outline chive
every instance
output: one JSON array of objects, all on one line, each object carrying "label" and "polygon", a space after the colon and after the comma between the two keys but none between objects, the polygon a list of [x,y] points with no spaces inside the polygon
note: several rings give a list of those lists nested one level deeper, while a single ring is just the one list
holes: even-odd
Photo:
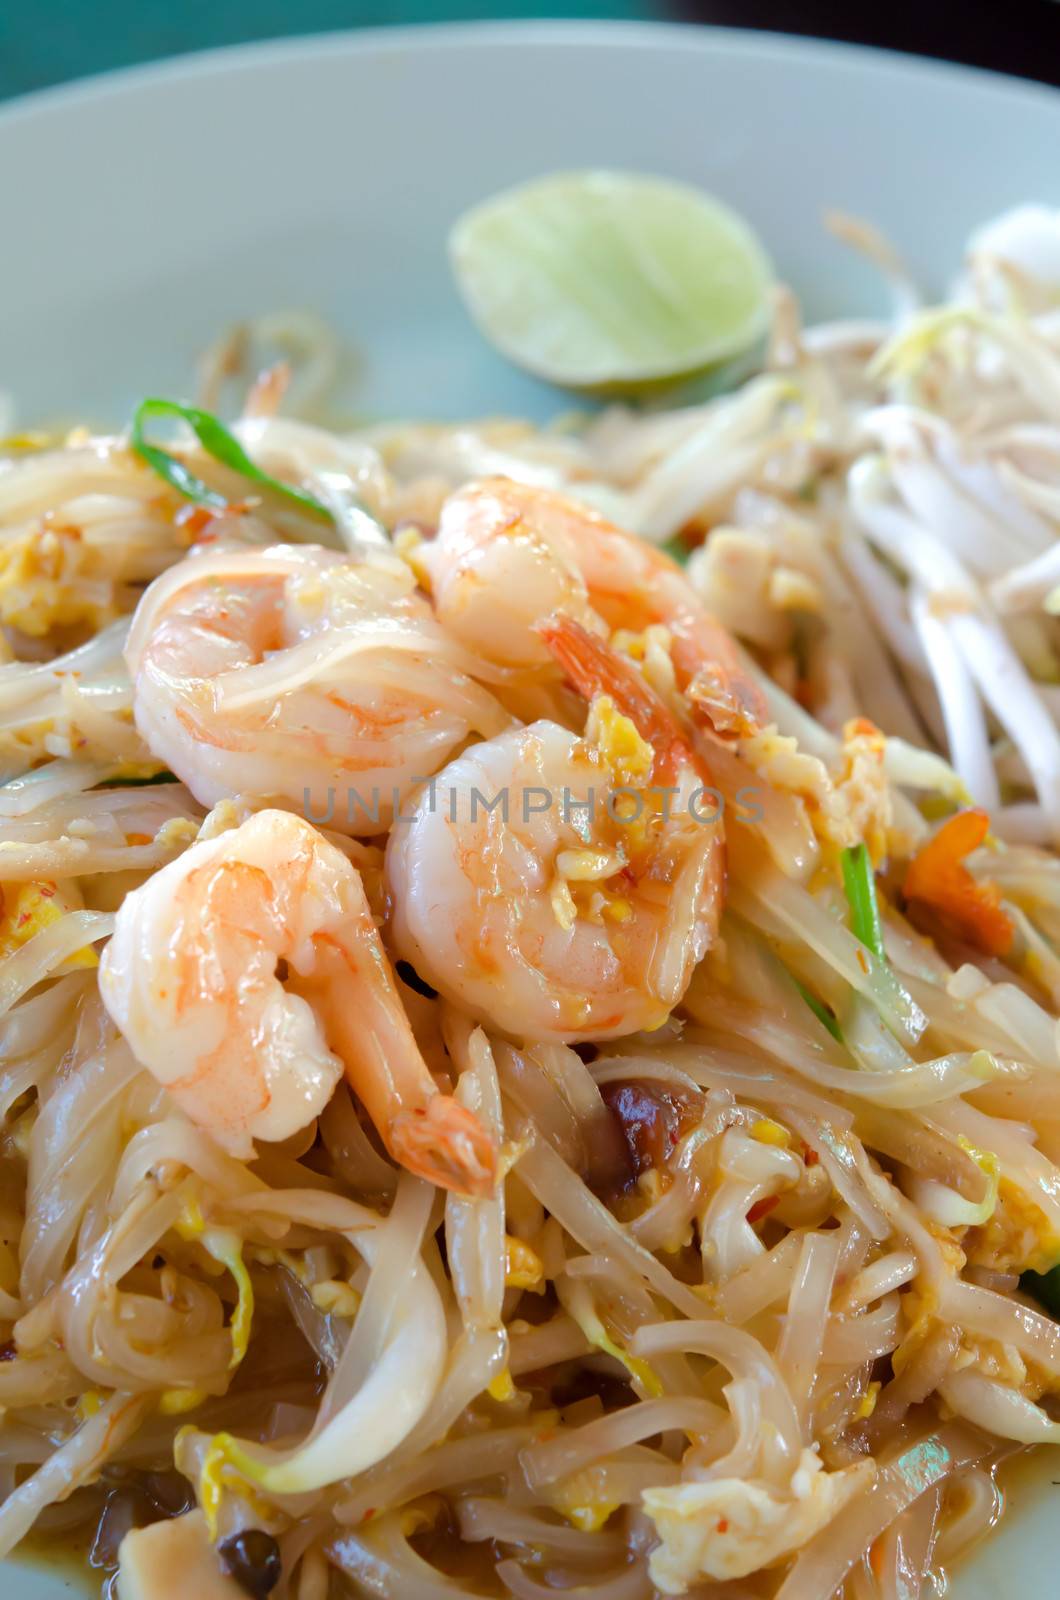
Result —
[{"label": "chive", "polygon": [[660,547],[664,553],[681,566],[687,565],[692,551],[689,545],[680,533],[679,533],[663,543]]},{"label": "chive", "polygon": [[797,978],[792,978],[802,998],[814,1014],[831,1035],[838,1041],[842,1042],[842,1034],[838,1023],[833,1013]]},{"label": "chive", "polygon": [[1019,1279],[1019,1286],[1022,1291],[1037,1300],[1054,1320],[1060,1320],[1060,1263],[1045,1274],[1041,1274],[1031,1271],[1024,1272]]},{"label": "chive", "polygon": [[857,938],[882,962],[886,959],[873,870],[866,846],[862,843],[842,851],[842,869],[845,893],[850,907],[852,929]]},{"label": "chive", "polygon": [[147,441],[144,431],[145,423],[158,418],[180,418],[190,427],[209,456],[251,481],[292,502],[302,511],[331,520],[327,508],[313,496],[262,471],[251,459],[236,438],[208,411],[153,396],[141,402],[134,416],[131,434],[131,446],[134,452],[183,497],[221,512],[229,510],[229,502],[167,451]]}]

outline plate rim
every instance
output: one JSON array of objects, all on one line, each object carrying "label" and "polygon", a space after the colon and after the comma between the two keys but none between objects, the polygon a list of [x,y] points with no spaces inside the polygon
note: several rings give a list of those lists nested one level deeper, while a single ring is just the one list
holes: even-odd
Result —
[{"label": "plate rim", "polygon": [[354,57],[398,55],[411,49],[447,54],[523,44],[632,50],[680,48],[707,58],[773,60],[782,64],[808,63],[841,73],[860,70],[896,80],[916,78],[953,92],[971,91],[1009,102],[1033,102],[1060,112],[1060,93],[1038,80],[890,48],[813,36],[692,22],[613,19],[533,18],[385,25],[325,30],[190,50],[153,61],[136,63],[37,88],[0,102],[0,133],[56,113],[86,109],[130,92],[238,72],[266,71],[286,62],[300,64],[341,53]]}]

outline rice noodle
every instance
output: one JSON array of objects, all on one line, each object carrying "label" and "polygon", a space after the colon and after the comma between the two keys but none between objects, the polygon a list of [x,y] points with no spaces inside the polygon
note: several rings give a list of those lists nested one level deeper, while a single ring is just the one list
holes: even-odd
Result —
[{"label": "rice noodle", "polygon": [[789,1234],[774,1247],[716,1289],[713,1301],[714,1308],[726,1320],[738,1325],[746,1323],[772,1305],[787,1299],[794,1276],[801,1242],[795,1234]]},{"label": "rice noodle", "polygon": [[590,1345],[583,1332],[569,1316],[561,1314],[542,1324],[511,1333],[509,1367],[513,1377],[576,1358],[587,1353]]},{"label": "rice noodle", "polygon": [[347,1532],[332,1538],[325,1547],[329,1559],[355,1582],[362,1591],[395,1600],[450,1600],[468,1593],[463,1584],[450,1580],[416,1553],[409,1544],[398,1519],[392,1515],[384,1515],[376,1520],[371,1528],[362,1533]]},{"label": "rice noodle", "polygon": [[885,1296],[876,1311],[855,1316],[833,1316],[829,1320],[821,1342],[821,1359],[826,1365],[863,1366],[891,1353],[900,1341],[898,1296]]},{"label": "rice noodle", "polygon": [[338,1502],[334,1513],[340,1523],[356,1525],[380,1506],[394,1509],[423,1495],[459,1485],[474,1486],[518,1471],[518,1454],[548,1425],[544,1421],[491,1430],[423,1448],[414,1459],[386,1464],[365,1474],[353,1495]]},{"label": "rice noodle", "polygon": [[882,1439],[898,1424],[904,1420],[910,1408],[921,1403],[936,1390],[951,1367],[959,1340],[959,1331],[953,1327],[938,1325],[930,1330],[901,1372],[883,1388],[868,1426],[871,1437]]},{"label": "rice noodle", "polygon": [[[466,1329],[501,1327],[505,1279],[505,1222],[503,1189],[499,1188],[495,1195],[485,1199],[467,1200],[452,1194],[447,1197],[445,1223],[447,1257],[455,1291]],[[468,1064],[457,1085],[457,1100],[478,1115],[497,1147],[504,1141],[500,1088],[490,1046],[482,1029],[473,1030],[467,1042]]]},{"label": "rice noodle", "polygon": [[320,1132],[339,1173],[359,1193],[390,1195],[396,1186],[397,1176],[394,1167],[375,1150],[363,1128],[355,1110],[347,1086],[340,1084],[320,1118]]},{"label": "rice noodle", "polygon": [[680,1350],[707,1355],[725,1365],[735,1378],[753,1381],[761,1393],[763,1416],[774,1426],[777,1445],[790,1462],[798,1458],[801,1441],[801,1426],[793,1398],[777,1363],[752,1336],[744,1331],[721,1324],[701,1322],[663,1323],[639,1331],[634,1340],[635,1352],[646,1356]]},{"label": "rice noodle", "polygon": [[[978,1467],[970,1467],[946,1480],[948,1518],[939,1533],[935,1554],[941,1563],[949,1564],[969,1546],[983,1536],[998,1519],[1002,1506],[1002,1492],[989,1471]],[[954,1510],[951,1503],[956,1499],[965,1501],[961,1509]]]},{"label": "rice noodle", "polygon": [[8,1496],[0,1510],[0,1556],[7,1556],[32,1525],[44,1507],[66,1498],[82,1485],[95,1477],[106,1462],[135,1430],[149,1404],[141,1397],[115,1393],[57,1449],[35,1473]]},{"label": "rice noodle", "polygon": [[[31,1136],[26,1223],[22,1255],[22,1291],[31,1304],[58,1282],[85,1209],[109,1184],[109,1173],[117,1162],[122,1142],[122,1108],[126,1088],[140,1070],[128,1047],[95,1017],[83,1017],[78,1040],[62,1078],[45,1100]],[[76,1127],[76,1142],[70,1137]]]},{"label": "rice noodle", "polygon": [[505,1544],[520,1546],[525,1545],[550,1554],[554,1559],[579,1564],[621,1559],[625,1549],[624,1541],[616,1534],[583,1532],[564,1524],[546,1520],[543,1516],[513,1508],[498,1500],[468,1498],[461,1501],[458,1510],[461,1535],[473,1542],[496,1540]]},{"label": "rice noodle", "polygon": [[[576,1429],[563,1431],[544,1442],[531,1445],[522,1451],[520,1460],[528,1482],[535,1490],[572,1475],[591,1463],[621,1450],[627,1446],[671,1429],[677,1429],[690,1434],[704,1434],[723,1420],[723,1413],[708,1400],[695,1398],[675,1397],[643,1401]],[[678,1348],[665,1344],[659,1348]]]},{"label": "rice noodle", "polygon": [[859,1169],[858,1156],[860,1147],[850,1135],[837,1132],[829,1123],[816,1127],[804,1114],[788,1111],[787,1120],[819,1158],[833,1185],[871,1236],[878,1241],[886,1239],[890,1230],[888,1219]]},{"label": "rice noodle", "polygon": [[581,1245],[588,1251],[614,1255],[674,1306],[693,1317],[702,1311],[702,1302],[652,1255],[637,1243],[547,1144],[538,1138],[520,1158],[518,1170],[523,1181]]},{"label": "rice noodle", "polygon": [[1060,1443],[1060,1427],[1038,1406],[1019,1393],[970,1371],[953,1372],[939,1387],[945,1403],[955,1415],[996,1436],[1027,1444]]},{"label": "rice noodle", "polygon": [[943,1283],[939,1310],[970,1334],[1014,1344],[1052,1375],[1060,1374],[1060,1328],[1052,1320],[1016,1301],[969,1283],[949,1280]]},{"label": "rice noodle", "polygon": [[803,1240],[789,1298],[782,1336],[777,1348],[777,1363],[784,1376],[802,1422],[804,1441],[809,1442],[809,1404],[814,1379],[821,1357],[825,1336],[825,1321],[820,1311],[831,1302],[834,1277],[838,1261],[838,1245],[834,1238],[827,1235],[806,1234]]},{"label": "rice noodle", "polygon": [[[638,1563],[614,1576],[593,1584],[578,1584],[564,1588],[564,1593],[572,1596],[572,1600],[652,1600],[654,1591],[645,1567]],[[543,1585],[533,1579],[514,1561],[499,1562],[496,1571],[507,1589],[520,1600],[542,1600],[554,1591],[552,1586]]]},{"label": "rice noodle", "polygon": [[745,1379],[736,1379],[725,1385],[723,1392],[731,1415],[733,1441],[730,1447],[719,1454],[716,1440],[707,1440],[691,1451],[683,1470],[691,1481],[707,1482],[729,1478],[753,1478],[757,1472],[761,1450],[762,1428],[762,1404],[759,1390],[755,1384]]}]

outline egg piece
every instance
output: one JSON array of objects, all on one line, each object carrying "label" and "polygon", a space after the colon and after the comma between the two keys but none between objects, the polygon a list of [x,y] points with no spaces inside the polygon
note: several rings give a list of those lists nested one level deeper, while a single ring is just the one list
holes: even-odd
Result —
[{"label": "egg piece", "polygon": [[0,547],[0,624],[15,627],[30,637],[43,638],[54,629],[74,625],[88,625],[94,632],[113,620],[120,609],[116,602],[117,587],[101,550],[85,539],[76,527],[49,525],[22,537],[10,540]]},{"label": "egg piece", "polygon": [[724,1581],[741,1578],[767,1567],[796,1551],[833,1519],[854,1494],[866,1486],[876,1469],[869,1461],[835,1472],[826,1471],[816,1453],[806,1448],[786,1490],[767,1483],[728,1478],[647,1490],[642,1494],[644,1508],[654,1522],[661,1542],[649,1559],[649,1574],[657,1590],[668,1595],[682,1595],[703,1580]]},{"label": "egg piece", "polygon": [[[37,934],[70,912],[84,909],[83,901],[73,883],[35,882],[0,883],[0,959],[11,954]],[[98,957],[90,945],[69,957],[59,970],[65,972],[78,968],[90,968],[98,965]]]}]

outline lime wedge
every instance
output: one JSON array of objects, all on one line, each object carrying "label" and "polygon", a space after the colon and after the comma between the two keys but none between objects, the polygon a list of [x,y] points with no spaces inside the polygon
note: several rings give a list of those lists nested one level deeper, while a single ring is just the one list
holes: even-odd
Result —
[{"label": "lime wedge", "polygon": [[450,255],[458,283],[472,317],[489,340],[514,363],[552,383],[578,389],[627,388],[694,375],[746,350],[766,331],[772,266],[749,224],[716,199],[692,186],[608,170],[554,174],[504,192],[465,213],[450,232]]}]

